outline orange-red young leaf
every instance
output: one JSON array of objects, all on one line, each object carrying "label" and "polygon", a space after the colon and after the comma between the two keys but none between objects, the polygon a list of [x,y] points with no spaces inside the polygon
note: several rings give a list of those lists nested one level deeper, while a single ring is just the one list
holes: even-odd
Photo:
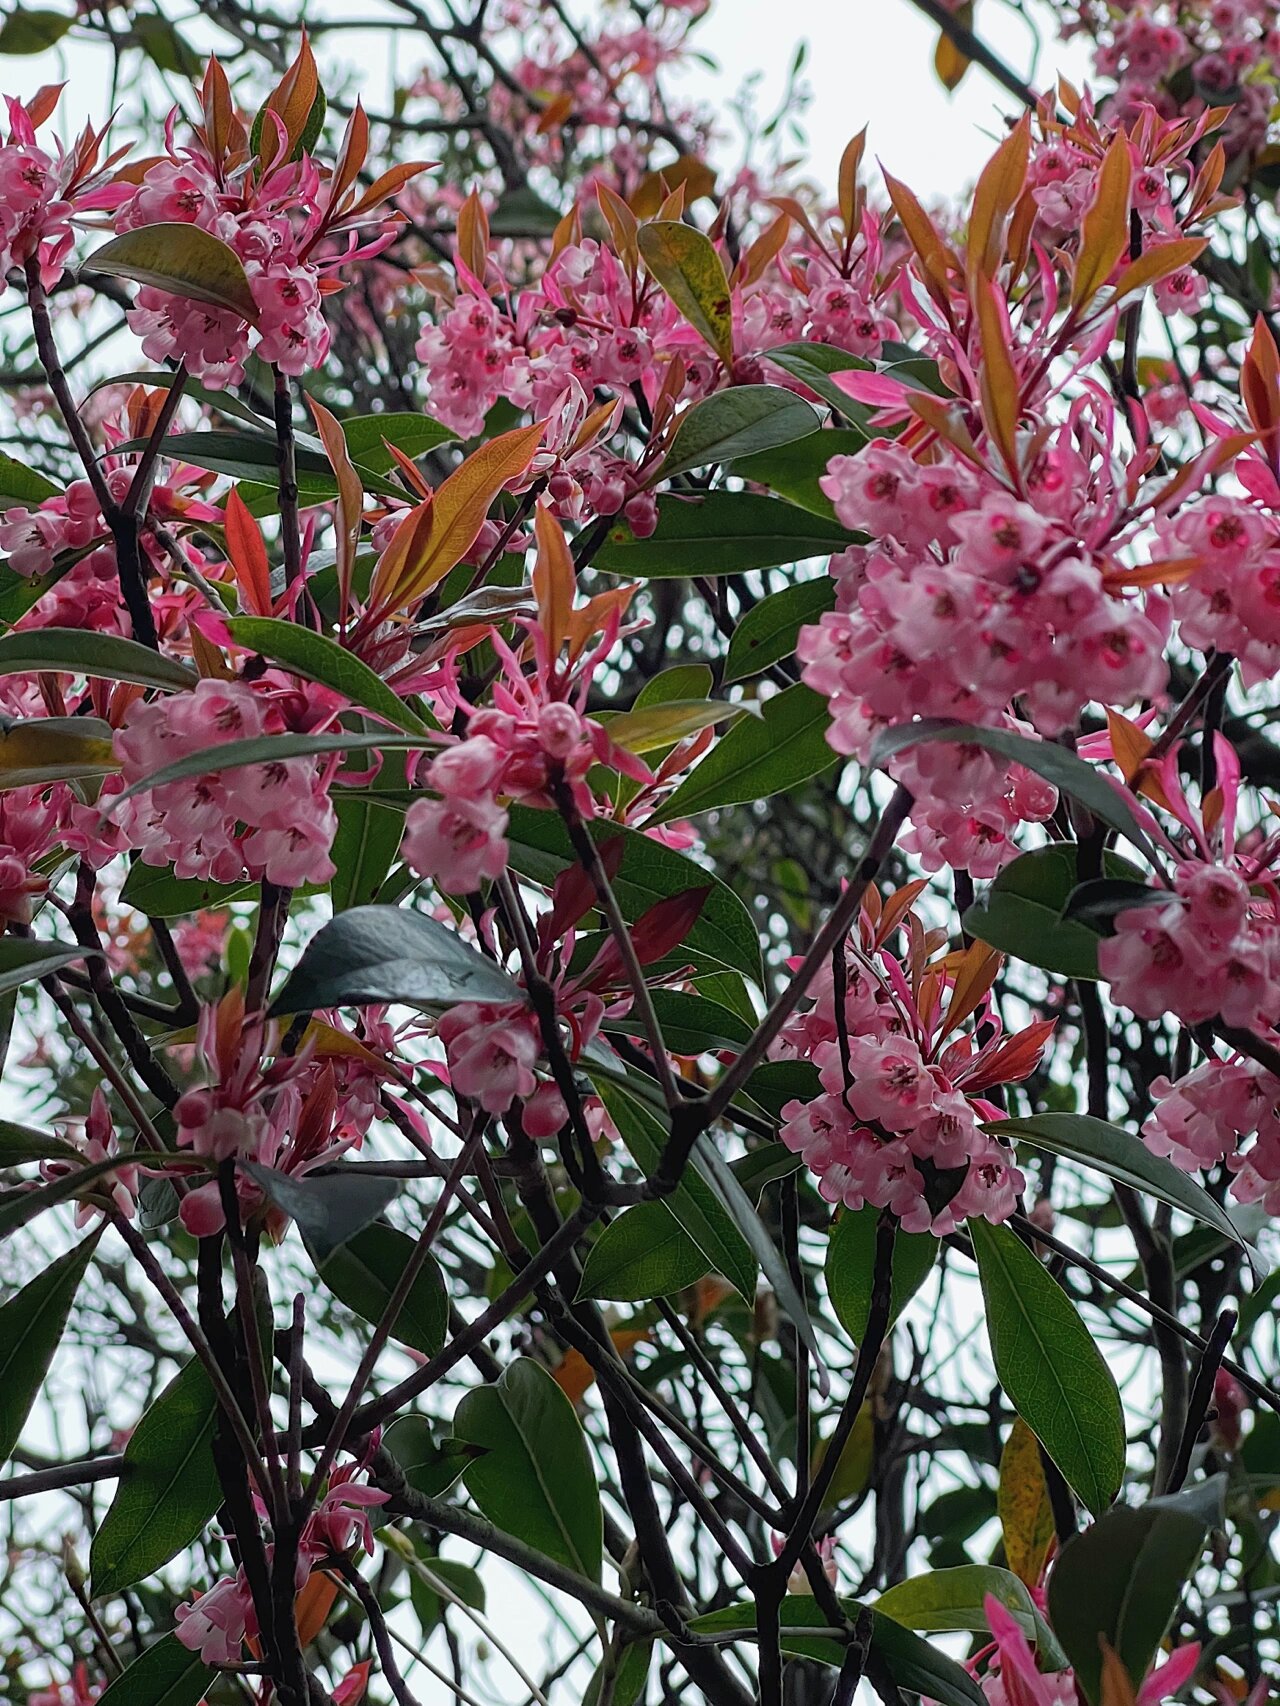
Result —
[{"label": "orange-red young leaf", "polygon": [[1078,309],[1090,300],[1106,282],[1125,252],[1130,240],[1129,224],[1132,165],[1128,137],[1120,130],[1109,147],[1100,168],[1094,199],[1083,216],[1079,251],[1077,256],[1070,299],[1071,306]]},{"label": "orange-red young leaf", "polygon": [[739,260],[734,276],[734,284],[743,287],[757,283],[784,245],[792,222],[790,216],[784,212],[780,214],[762,234],[755,239]]},{"label": "orange-red young leaf", "polygon": [[228,556],[233,568],[243,610],[253,615],[269,617],[272,613],[269,565],[265,543],[257,523],[240,497],[238,488],[233,487],[228,496],[225,511],[225,526]]},{"label": "orange-red young leaf", "polygon": [[1254,333],[1240,371],[1241,394],[1249,417],[1262,439],[1268,460],[1274,469],[1280,465],[1280,354],[1264,317],[1259,313],[1255,322]]},{"label": "orange-red young leaf", "polygon": [[[285,127],[287,143],[284,153],[286,160],[290,157],[304,133],[319,91],[318,68],[304,27],[298,53],[267,100],[266,109],[279,115]],[[261,145],[264,149],[274,145],[269,127],[263,125]]]},{"label": "orange-red young leaf", "polygon": [[853,137],[844,150],[838,172],[838,205],[847,241],[857,234],[861,214],[861,199],[858,186],[859,170],[865,147],[866,126]]},{"label": "orange-red young leaf", "polygon": [[603,216],[609,227],[616,254],[628,272],[633,273],[638,269],[639,257],[637,242],[639,226],[636,216],[628,204],[605,184],[601,183],[596,186],[597,199]]},{"label": "orange-red young leaf", "polygon": [[1146,251],[1123,268],[1116,279],[1114,301],[1118,301],[1122,298],[1194,263],[1207,245],[1207,238],[1184,238],[1173,240]]},{"label": "orange-red young leaf", "polygon": [[983,415],[989,432],[1008,470],[1016,479],[1018,475],[1017,426],[1021,410],[1019,381],[1008,341],[1010,335],[1007,311],[997,285],[988,279],[979,286],[976,303],[982,337],[982,358],[979,378]]},{"label": "orange-red young leaf", "polygon": [[940,307],[949,308],[950,294],[947,281],[950,270],[958,270],[959,263],[953,251],[945,244],[912,191],[886,172],[884,179],[893,209],[920,261],[927,290]]},{"label": "orange-red young leaf", "polygon": [[971,297],[977,294],[975,287],[979,279],[993,279],[1004,257],[1007,221],[1025,187],[1030,151],[1030,116],[1025,115],[1000,145],[983,171],[976,186],[967,234],[966,275]]},{"label": "orange-red young leaf", "polygon": [[507,483],[526,470],[544,430],[542,421],[500,435],[475,451],[439,486],[432,499],[409,513],[376,566],[371,587],[371,607],[383,616],[406,610],[435,585],[463,558],[478,534],[494,499]]},{"label": "orange-red young leaf", "polygon": [[487,265],[490,235],[488,218],[477,191],[473,190],[466,198],[457,216],[456,235],[457,252],[464,264],[477,280],[483,282]]},{"label": "orange-red young leaf", "polygon": [[1169,803],[1156,772],[1144,768],[1155,744],[1138,726],[1120,713],[1108,708],[1106,712],[1113,757],[1127,785],[1167,810]]},{"label": "orange-red young leaf", "polygon": [[535,514],[536,559],[532,578],[539,619],[551,658],[556,659],[569,632],[576,588],[576,573],[570,549],[562,527],[548,509],[540,504]]},{"label": "orange-red young leaf", "polygon": [[339,494],[336,533],[336,565],[340,613],[343,621],[349,612],[356,554],[362,523],[364,495],[363,484],[351,460],[343,431],[337,419],[315,399],[309,396],[307,400],[316,423],[316,427],[337,480]]}]

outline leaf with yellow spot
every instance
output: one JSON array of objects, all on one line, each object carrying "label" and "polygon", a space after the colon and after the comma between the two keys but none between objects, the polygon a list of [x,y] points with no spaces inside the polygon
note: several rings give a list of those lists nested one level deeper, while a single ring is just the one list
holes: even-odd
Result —
[{"label": "leaf with yellow spot", "polygon": [[18,720],[0,718],[0,791],[54,781],[102,777],[119,769],[112,743],[112,732],[108,724],[96,718],[79,717]]},{"label": "leaf with yellow spot", "polygon": [[1038,1585],[1056,1532],[1037,1438],[1021,1419],[1016,1417],[1000,1458],[997,1506],[1008,1567],[1029,1587]]},{"label": "leaf with yellow spot", "polygon": [[678,221],[655,221],[640,228],[637,245],[651,274],[678,309],[728,367],[734,359],[730,286],[720,256],[707,235]]}]

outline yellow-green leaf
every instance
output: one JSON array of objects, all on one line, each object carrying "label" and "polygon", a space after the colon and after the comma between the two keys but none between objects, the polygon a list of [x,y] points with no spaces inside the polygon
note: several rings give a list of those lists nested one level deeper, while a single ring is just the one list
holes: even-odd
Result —
[{"label": "yellow-green leaf", "polygon": [[1021,1417],[1016,1417],[1000,1457],[997,1509],[1002,1531],[1006,1559],[1009,1569],[1029,1587],[1038,1585],[1054,1535],[1054,1523],[1038,1441]]},{"label": "yellow-green leaf", "polygon": [[120,768],[113,752],[110,727],[99,719],[81,717],[14,720],[0,718],[0,791],[58,780],[102,776]]},{"label": "yellow-green leaf", "polygon": [[723,263],[713,244],[703,233],[678,221],[655,221],[640,228],[638,245],[651,274],[675,305],[727,365],[733,361],[731,294]]}]

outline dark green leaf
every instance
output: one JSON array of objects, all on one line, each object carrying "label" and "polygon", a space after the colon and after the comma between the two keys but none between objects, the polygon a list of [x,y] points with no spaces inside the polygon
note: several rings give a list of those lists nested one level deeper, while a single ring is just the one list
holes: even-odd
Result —
[{"label": "dark green leaf", "polygon": [[48,1209],[81,1194],[91,1184],[131,1162],[128,1156],[118,1156],[90,1163],[36,1188],[23,1187],[5,1194],[0,1204],[0,1240],[4,1239]]},{"label": "dark green leaf", "polygon": [[[705,963],[712,969],[729,968],[760,984],[762,973],[758,931],[741,898],[695,861],[641,833],[597,820],[588,827],[598,845],[622,835],[625,850],[612,887],[626,918],[632,922],[656,902],[711,884],[700,914],[675,955],[678,965]],[[549,887],[564,867],[578,863],[563,822],[557,813],[517,806],[510,809],[508,834],[511,868],[522,876]]]},{"label": "dark green leaf", "polygon": [[654,822],[668,821],[724,806],[757,801],[793,787],[843,762],[825,740],[830,721],[826,700],[803,683],[797,683],[764,702],[762,717],[741,720],[714,746],[653,817]]},{"label": "dark green leaf", "polygon": [[[985,1696],[964,1668],[910,1630],[873,1609],[871,1647],[884,1662],[898,1687],[948,1706],[985,1706]],[[824,1628],[829,1621],[812,1596],[787,1594],[780,1607],[783,1651],[838,1668],[846,1655],[843,1643],[831,1637],[788,1634],[789,1630]],[[749,1600],[691,1619],[689,1627],[698,1634],[754,1633],[756,1626],[756,1604]],[[849,1620],[855,1622],[862,1608],[859,1601],[841,1598],[841,1606]]]},{"label": "dark green leaf", "polygon": [[344,790],[335,792],[334,803],[338,827],[330,852],[336,871],[329,885],[334,913],[339,913],[359,905],[372,904],[378,895],[395,859],[403,831],[403,814],[356,792]]},{"label": "dark green leaf", "polygon": [[[857,454],[868,442],[867,434],[856,428],[823,430],[767,453],[737,460],[733,472],[745,480],[766,486],[787,500],[818,516],[834,521],[835,509],[832,501],[822,490],[819,483],[833,457]],[[851,399],[845,398],[846,406],[853,407]]]},{"label": "dark green leaf", "polygon": [[827,557],[855,543],[858,537],[837,525],[773,498],[752,493],[715,491],[697,499],[667,494],[658,500],[658,528],[649,536],[638,540],[622,522],[615,526],[593,558],[593,566],[617,575],[650,579],[724,575],[793,564],[815,557]]},{"label": "dark green leaf", "polygon": [[846,418],[862,422],[869,412],[831,379],[833,374],[853,370],[867,371],[874,365],[865,359],[827,345],[808,343],[795,343],[772,348],[766,352],[766,359],[803,384]]},{"label": "dark green leaf", "polygon": [[1105,774],[1055,742],[1034,740],[1005,729],[986,728],[938,719],[930,719],[889,728],[876,737],[872,752],[873,763],[883,765],[896,754],[918,744],[940,741],[981,748],[1029,769],[1084,805],[1096,818],[1122,834],[1147,855],[1152,852],[1147,834],[1136,818],[1131,801],[1120,786],[1113,786]]},{"label": "dark green leaf", "polygon": [[743,1092],[744,1097],[755,1103],[776,1121],[781,1121],[783,1108],[791,1101],[811,1102],[823,1092],[817,1067],[809,1060],[794,1059],[765,1062],[752,1073]]},{"label": "dark green leaf", "polygon": [[[658,989],[653,992],[653,1006],[668,1048],[677,1055],[690,1056],[721,1050],[740,1050],[749,1040],[755,1028],[729,1009],[700,995],[677,990]],[[645,1035],[643,1023],[633,1012],[618,1020],[607,1022],[605,1028],[640,1037]]]},{"label": "dark green leaf", "polygon": [[452,930],[429,916],[393,906],[359,906],[339,914],[315,934],[270,1009],[273,1016],[309,1011],[317,1008],[391,1002],[427,1007],[450,1005],[460,1001],[518,1002],[526,999],[521,987],[505,972]]},{"label": "dark green leaf", "polygon": [[986,1636],[990,1632],[984,1608],[985,1597],[990,1594],[1012,1614],[1028,1640],[1036,1646],[1042,1670],[1065,1670],[1068,1662],[1023,1582],[1008,1569],[990,1565],[970,1564],[940,1569],[902,1581],[882,1594],[876,1603],[876,1611],[920,1633],[967,1631]]},{"label": "dark green leaf", "polygon": [[765,598],[747,612],[735,628],[726,657],[724,679],[726,683],[748,678],[793,655],[801,628],[817,621],[822,614],[835,606],[835,582],[828,576],[822,575],[786,588]]},{"label": "dark green leaf", "polygon": [[196,878],[181,879],[176,877],[172,867],[156,867],[137,860],[131,867],[121,890],[120,899],[123,904],[153,917],[164,919],[179,917],[204,909],[224,907],[232,901],[255,895],[258,884],[248,879],[240,883],[221,884]]},{"label": "dark green leaf", "polygon": [[[316,1271],[327,1287],[352,1311],[375,1325],[384,1315],[394,1289],[415,1249],[415,1240],[390,1225],[375,1220],[316,1262]],[[444,1344],[448,1319],[448,1298],[440,1269],[433,1259],[427,1256],[390,1331],[392,1338],[426,1355],[434,1355]]]},{"label": "dark green leaf", "polygon": [[[756,1262],[749,1244],[705,1174],[705,1163],[697,1156],[674,1191],[663,1202],[715,1271],[723,1274],[749,1303],[756,1290]],[[649,1176],[656,1169],[668,1132],[656,1114],[621,1087],[601,1078],[596,1081],[597,1090],[639,1167]]]},{"label": "dark green leaf", "polygon": [[[472,1568],[455,1560],[441,1558],[434,1551],[428,1537],[415,1535],[413,1539],[414,1548],[424,1569],[443,1584],[466,1605],[483,1614],[486,1596],[483,1581]],[[443,1611],[452,1602],[410,1564],[410,1598],[424,1638],[439,1622]]]},{"label": "dark green leaf", "polygon": [[649,1202],[627,1208],[601,1233],[585,1258],[579,1297],[629,1302],[669,1296],[699,1282],[710,1270],[710,1262],[693,1238],[676,1219],[665,1202]]},{"label": "dark green leaf", "polygon": [[193,81],[199,78],[203,69],[203,59],[191,46],[170,21],[157,14],[143,14],[134,17],[132,35],[160,71],[186,77]]},{"label": "dark green leaf", "polygon": [[5,453],[0,452],[0,508],[11,505],[35,508],[47,499],[61,495],[63,488],[45,475],[29,467]]},{"label": "dark green leaf", "polygon": [[[190,300],[205,303],[255,323],[258,311],[244,268],[236,252],[204,228],[185,222],[156,222],[121,233],[93,252],[85,261],[85,270],[120,277]],[[172,434],[165,441],[165,455],[188,460],[180,441],[222,436],[211,434]]]},{"label": "dark green leaf", "polygon": [[0,1307],[0,1463],[8,1459],[19,1438],[29,1412],[39,1392],[63,1332],[71,1305],[97,1243],[97,1235],[86,1239],[51,1264]]},{"label": "dark green leaf", "polygon": [[1215,1228],[1243,1249],[1246,1243],[1226,1213],[1195,1180],[1168,1160],[1152,1153],[1139,1138],[1108,1122],[1085,1115],[1051,1112],[992,1122],[983,1127],[988,1131],[1072,1159],[1094,1168],[1132,1188],[1158,1198]]},{"label": "dark green leaf", "polygon": [[55,1135],[46,1133],[7,1121],[0,1120],[0,1168],[15,1167],[29,1162],[53,1159],[72,1159],[78,1162],[83,1160],[83,1154],[69,1143]]},{"label": "dark green leaf", "polygon": [[1123,1409],[1114,1378],[1070,1299],[1026,1245],[1009,1229],[974,1218],[967,1223],[978,1261],[994,1364],[1009,1401],[1038,1438],[1071,1487],[1095,1516],[1107,1507],[1120,1489],[1125,1467],[1125,1430]]},{"label": "dark green leaf", "polygon": [[290,1175],[249,1160],[242,1160],[240,1164],[277,1209],[295,1221],[317,1263],[324,1263],[338,1246],[347,1243],[379,1216],[400,1189],[398,1181],[340,1168],[330,1173],[301,1176]]},{"label": "dark green leaf", "polygon": [[1141,1684],[1181,1599],[1186,1582],[1200,1560],[1209,1528],[1221,1526],[1225,1476],[1218,1475],[1178,1494],[1150,1500],[1140,1507],[1116,1507],[1064,1546],[1049,1581],[1049,1613],[1058,1637],[1074,1668],[1077,1682],[1086,1699],[1097,1704],[1102,1698],[1100,1639],[1105,1639],[1119,1657],[1135,1688]]},{"label": "dark green leaf", "polygon": [[1105,936],[1113,933],[1117,914],[1137,907],[1169,905],[1171,899],[1170,890],[1157,888],[1133,878],[1104,876],[1086,881],[1073,888],[1063,907],[1064,920],[1085,926]]},{"label": "dark green leaf", "polygon": [[79,629],[65,629],[44,627],[9,634],[0,639],[0,676],[47,671],[129,682],[168,691],[191,689],[199,679],[190,667],[125,637]]},{"label": "dark green leaf", "polygon": [[469,1463],[475,1458],[478,1449],[449,1436],[438,1437],[432,1422],[423,1415],[403,1415],[393,1422],[384,1435],[383,1444],[403,1472],[409,1485],[427,1497],[441,1497],[456,1483]]},{"label": "dark green leaf", "polygon": [[[337,752],[356,752],[417,750],[430,743],[421,736],[388,730],[373,734],[348,734],[337,732],[315,735],[295,733],[262,736],[230,742],[201,750],[165,766],[132,784],[115,798],[117,803],[150,789],[195,776],[216,774],[253,765],[283,762],[293,758],[321,756]],[[10,779],[9,786],[18,785]]]},{"label": "dark green leaf", "polygon": [[1005,866],[976,902],[967,909],[962,920],[966,932],[999,950],[1061,976],[1097,980],[1097,933],[1084,924],[1062,918],[1063,905],[1078,881],[1078,849],[1074,843],[1054,843],[1019,856]]},{"label": "dark green leaf", "polygon": [[593,1675],[582,1698],[582,1706],[600,1706],[607,1682],[613,1685],[608,1697],[609,1706],[634,1706],[643,1698],[651,1664],[653,1640],[640,1640],[623,1647],[620,1655],[615,1653],[611,1664],[602,1663]]},{"label": "dark green leaf", "polygon": [[60,41],[75,21],[74,16],[48,9],[29,9],[16,5],[0,27],[0,54],[16,56],[40,54]]},{"label": "dark green leaf", "polygon": [[233,641],[309,679],[329,687],[361,707],[368,709],[395,727],[410,733],[428,733],[426,724],[366,664],[327,635],[316,633],[294,622],[265,617],[243,616],[229,618],[226,625]]},{"label": "dark green leaf", "polygon": [[459,1403],[454,1420],[455,1435],[485,1450],[464,1472],[467,1488],[484,1514],[501,1529],[593,1581],[600,1578],[603,1545],[600,1497],[586,1442],[573,1406],[544,1367],[525,1356],[509,1365],[498,1382],[469,1390]]},{"label": "dark green leaf", "polygon": [[168,1634],[153,1644],[114,1681],[99,1698],[97,1706],[197,1706],[217,1681],[217,1674],[202,1663],[199,1656],[180,1642],[175,1634]]},{"label": "dark green leaf", "polygon": [[[872,1294],[879,1210],[868,1204],[859,1210],[846,1210],[838,1214],[830,1231],[825,1266],[826,1285],[832,1308],[854,1343],[860,1345],[866,1330]],[[939,1241],[930,1233],[906,1233],[898,1226],[894,1237],[891,1278],[890,1326],[897,1320],[903,1309],[928,1278],[937,1257]]]},{"label": "dark green leaf", "polygon": [[204,1366],[195,1358],[181,1370],[145,1412],[126,1445],[122,1472],[114,1498],[93,1540],[89,1563],[94,1598],[109,1597],[154,1573],[197,1539],[219,1509],[222,1493],[211,1450],[218,1403]]},{"label": "dark green leaf", "polygon": [[4,992],[40,978],[87,957],[90,950],[77,946],[7,936],[0,938],[0,992]]},{"label": "dark green leaf", "polygon": [[717,392],[692,405],[680,419],[673,442],[661,469],[662,478],[774,449],[817,431],[821,421],[815,410],[796,394],[781,387],[762,385],[744,385]]}]

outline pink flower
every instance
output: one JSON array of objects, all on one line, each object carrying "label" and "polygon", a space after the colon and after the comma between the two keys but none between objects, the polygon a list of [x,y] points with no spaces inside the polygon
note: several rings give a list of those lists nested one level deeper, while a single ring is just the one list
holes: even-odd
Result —
[{"label": "pink flower", "polygon": [[402,857],[416,875],[433,878],[449,893],[465,893],[478,889],[484,879],[496,879],[505,870],[509,853],[506,837],[508,813],[490,798],[472,798],[460,794],[448,800],[415,800],[406,812]]},{"label": "pink flower", "polygon": [[247,1580],[242,1569],[233,1577],[222,1577],[211,1589],[176,1608],[177,1638],[190,1650],[199,1654],[203,1662],[214,1667],[241,1663],[245,1638],[257,1635],[257,1621]]},{"label": "pink flower", "polygon": [[462,1003],[447,1012],[438,1022],[437,1033],[445,1045],[452,1087],[458,1094],[478,1103],[485,1111],[495,1114],[504,1112],[515,1098],[531,1097],[537,1083],[533,1070],[541,1049],[535,1017],[527,1007]]}]

